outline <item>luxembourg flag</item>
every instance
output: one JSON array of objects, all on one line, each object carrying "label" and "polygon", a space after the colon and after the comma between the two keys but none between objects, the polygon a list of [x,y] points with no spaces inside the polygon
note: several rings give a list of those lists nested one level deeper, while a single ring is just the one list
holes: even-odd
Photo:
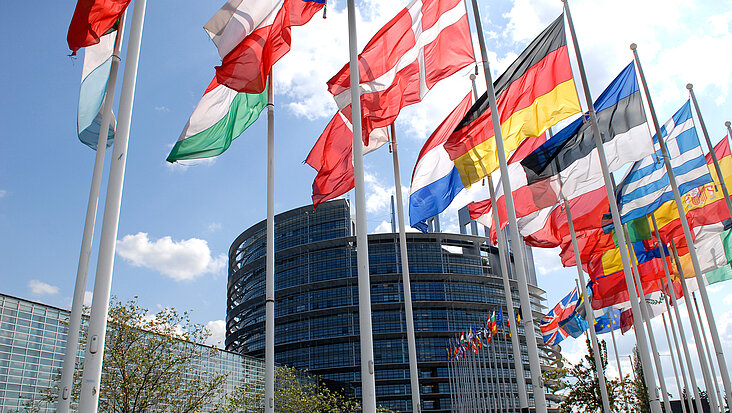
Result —
[{"label": "luxembourg flag", "polygon": [[[99,43],[84,48],[84,59],[78,107],[77,128],[78,137],[82,142],[96,151],[102,121],[102,108],[106,93],[107,85],[109,78],[115,42],[118,31],[116,30],[101,37]],[[106,147],[110,147],[113,142],[115,127],[114,117],[108,130]]]},{"label": "luxembourg flag", "polygon": [[410,225],[425,233],[427,229],[426,220],[438,214],[446,209],[458,193],[464,188],[459,173],[444,147],[445,142],[472,105],[471,94],[468,94],[438,127],[425,143],[418,157],[413,173],[410,192],[409,207]]}]

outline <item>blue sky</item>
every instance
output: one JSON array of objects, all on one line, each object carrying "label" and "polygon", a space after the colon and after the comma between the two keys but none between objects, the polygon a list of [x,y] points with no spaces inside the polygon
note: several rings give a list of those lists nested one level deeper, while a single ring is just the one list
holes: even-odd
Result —
[{"label": "blue sky", "polygon": [[[201,27],[224,2],[156,0],[148,3],[140,61],[122,206],[112,293],[124,300],[136,295],[149,308],[193,309],[194,320],[209,325],[221,340],[225,316],[226,252],[237,234],[265,217],[265,115],[239,138],[225,154],[213,160],[183,165],[168,165],[164,160],[214,73],[219,55]],[[67,2],[13,2],[0,6],[0,29],[7,39],[3,53],[10,58],[0,71],[0,124],[0,292],[70,308],[93,164],[95,154],[76,139],[76,113],[82,58],[69,58],[65,39],[74,4]],[[575,1],[570,3],[592,90],[596,95],[632,58],[628,45],[636,41],[661,123],[687,99],[685,84],[692,81],[714,143],[725,134],[723,122],[730,119],[732,13],[731,1]],[[309,204],[313,170],[302,162],[336,108],[324,84],[348,59],[344,1],[329,2],[327,20],[317,15],[308,26],[294,29],[292,52],[275,67],[276,113],[276,212]],[[559,0],[481,1],[490,62],[497,73],[507,66],[528,42],[562,11]],[[467,69],[434,87],[423,103],[405,109],[397,122],[403,181],[406,185],[422,142],[470,88]],[[377,232],[389,227],[389,197],[393,190],[390,153],[383,149],[366,157],[369,230]],[[540,282],[551,307],[574,287],[575,269],[562,269],[555,250],[535,250]],[[374,32],[408,2],[404,0],[360,0],[359,45],[364,45]],[[732,366],[732,295],[729,284],[709,288],[727,356]],[[456,232],[457,210],[472,199],[481,199],[481,187],[463,193],[442,217],[443,228]],[[100,227],[95,234],[87,291],[92,289]],[[576,360],[585,344],[568,341],[563,345],[569,358]],[[624,355],[631,351],[633,336],[625,336],[619,344]],[[107,172],[105,168],[98,222],[102,218]],[[669,352],[664,342],[660,352]]]}]

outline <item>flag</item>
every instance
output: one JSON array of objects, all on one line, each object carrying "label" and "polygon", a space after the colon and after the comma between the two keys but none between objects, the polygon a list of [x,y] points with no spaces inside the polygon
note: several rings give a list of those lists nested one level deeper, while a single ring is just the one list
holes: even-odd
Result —
[{"label": "flag", "polygon": [[[732,226],[732,221],[726,220],[726,222],[707,225],[693,229],[693,234],[694,240],[693,245],[696,252],[700,267],[701,272],[704,274],[718,269],[727,267],[730,262],[732,247],[732,240],[729,235],[730,229]],[[684,238],[676,240],[677,249],[684,274],[687,279],[696,276],[689,252],[689,248]],[[727,270],[715,274],[715,277],[722,277]]]},{"label": "flag", "polygon": [[[106,95],[107,85],[109,80],[115,41],[119,31],[115,30],[102,36],[96,44],[85,47],[84,52],[84,61],[82,69],[82,78],[79,96],[77,119],[77,133],[81,142],[96,150],[103,116],[103,105]],[[110,147],[113,142],[115,125],[113,117],[107,133],[106,147]]]},{"label": "flag", "polygon": [[172,163],[182,159],[196,159],[217,156],[229,148],[232,141],[257,120],[260,114],[267,104],[267,91],[257,94],[240,93],[218,82],[215,76],[204,93],[175,145],[168,156],[167,161]]},{"label": "flag", "polygon": [[[562,14],[538,36],[494,83],[500,122],[507,157],[525,138],[538,136],[554,124],[580,111],[580,107],[569,61],[564,28],[564,16]],[[446,142],[445,147],[460,173],[463,184],[466,188],[498,168],[495,139],[487,92],[479,98]]]},{"label": "flag", "polygon": [[[470,35],[468,20],[464,2],[460,0],[413,0],[373,36],[359,55],[359,82],[362,110],[364,143],[368,144],[369,133],[374,129],[391,125],[403,107],[420,102],[425,95],[436,83],[475,62]],[[351,105],[350,80],[350,64],[346,64],[337,74],[327,82],[329,92],[333,95],[339,110]]]},{"label": "flag", "polygon": [[121,17],[131,0],[78,0],[74,12],[69,28],[67,36],[67,42],[73,56],[80,48],[91,46],[99,43],[104,35],[110,32]]},{"label": "flag", "polygon": [[291,27],[305,25],[325,4],[325,0],[261,0],[256,1],[230,0],[205,24],[204,29],[216,46],[223,63],[216,67],[217,82],[236,91],[257,94],[265,90],[267,78],[273,65],[290,50],[291,40]]},{"label": "flag", "polygon": [[[474,61],[465,6],[460,0],[414,0],[382,28],[370,41],[359,56],[363,143],[370,148],[379,147],[371,142],[374,133],[393,124],[402,107],[419,102],[433,85]],[[352,188],[352,169],[347,160],[348,145],[352,143],[350,92],[350,67],[347,63],[328,83],[328,89],[333,94],[341,113],[328,126],[311,152],[319,153],[314,159],[310,155],[306,162],[319,171],[313,185],[313,199],[315,204],[342,195]],[[319,159],[339,159],[340,168],[322,167]],[[340,153],[331,153],[331,147],[337,149]],[[348,123],[348,133],[342,125]],[[327,140],[331,143],[320,142]]]},{"label": "flag", "polygon": [[[604,185],[593,129],[587,113],[557,133],[546,143],[524,159],[521,163],[525,170],[529,184],[546,179],[555,179],[561,183],[562,193],[566,198],[570,199]],[[610,84],[597,99],[594,104],[609,170],[614,171],[626,164],[652,154],[654,150],[644,112],[635,72],[634,64],[630,63]]]},{"label": "flag", "polygon": [[[717,175],[716,168],[712,166],[713,161],[710,154],[706,154],[706,160],[713,182],[694,189],[682,196],[682,202],[690,228],[721,222],[730,218],[729,211],[725,202],[720,179]],[[684,237],[675,202],[671,200],[663,203],[654,213],[661,238],[664,243],[670,243],[671,239]],[[718,159],[724,182],[732,182],[732,157],[728,141],[726,137],[713,148]]]},{"label": "flag", "polygon": [[[308,155],[305,162],[317,171],[312,187],[312,198],[314,206],[344,194],[354,188],[354,174],[352,150],[352,125],[349,119],[343,111],[338,111],[334,117],[329,123]],[[372,152],[388,142],[389,138],[386,128],[380,128],[373,131],[370,136],[369,145],[364,147],[363,154],[365,155]]]},{"label": "flag", "polygon": [[572,316],[579,301],[579,295],[576,286],[572,291],[559,302],[555,306],[547,315],[543,317],[540,324],[540,328],[545,344],[550,345],[557,344],[570,335],[560,326],[560,322]]},{"label": "flag", "polygon": [[497,320],[495,310],[494,310],[491,316],[490,323],[490,330],[492,335],[495,335],[497,332]]},{"label": "flag", "polygon": [[620,317],[621,311],[616,309],[608,308],[605,313],[605,314],[599,317],[595,318],[595,333],[600,334],[608,333],[612,331],[620,328]]},{"label": "flag", "polygon": [[409,217],[411,226],[426,233],[426,219],[436,215],[445,210],[463,187],[459,174],[444,148],[444,144],[449,135],[471,106],[472,102],[471,95],[467,94],[457,107],[448,115],[427,140],[419,153],[413,172],[410,190],[409,203]]},{"label": "flag", "polygon": [[[673,199],[673,195],[660,150],[634,163],[616,189],[616,195],[618,199],[618,205],[623,223],[650,214],[665,202]],[[688,100],[661,129],[662,135],[666,137],[665,142],[680,193],[685,194],[697,187],[713,181],[706,163],[693,122],[689,100]],[[659,141],[654,135],[654,143]]]}]

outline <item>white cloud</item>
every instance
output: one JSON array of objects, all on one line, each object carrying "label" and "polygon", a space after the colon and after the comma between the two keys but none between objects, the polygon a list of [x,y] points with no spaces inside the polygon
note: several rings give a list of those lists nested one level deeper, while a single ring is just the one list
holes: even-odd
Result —
[{"label": "white cloud", "polygon": [[376,233],[392,233],[392,227],[391,223],[386,221],[382,221],[374,230],[373,232]]},{"label": "white cloud", "polygon": [[170,112],[170,110],[167,106],[163,105],[159,106],[155,106],[154,109],[154,110],[160,112],[166,112],[164,113]]},{"label": "white cloud", "polygon": [[0,198],[2,198],[6,196],[7,195],[7,191],[5,190],[0,190]]},{"label": "white cloud", "polygon": [[225,342],[226,324],[224,320],[212,320],[207,323],[206,327],[212,335],[206,340],[206,344],[218,347],[223,349]]},{"label": "white cloud", "polygon": [[174,241],[168,236],[152,241],[148,238],[148,234],[140,232],[134,235],[127,235],[117,242],[117,253],[123,258],[134,266],[153,269],[177,281],[191,280],[207,273],[218,274],[225,268],[226,256],[222,254],[216,257],[212,256],[207,241],[195,238],[178,241]]},{"label": "white cloud", "polygon": [[394,186],[386,186],[382,185],[378,176],[378,175],[365,172],[364,179],[366,186],[366,209],[368,213],[374,213],[378,212],[387,213],[390,211],[390,207],[391,197],[394,193]]},{"label": "white cloud", "polygon": [[215,232],[221,229],[222,227],[221,223],[217,222],[212,222],[208,224],[207,228],[209,232]]},{"label": "white cloud", "polygon": [[57,287],[38,280],[31,280],[28,282],[28,286],[33,294],[40,295],[54,295],[59,292],[59,288]]}]

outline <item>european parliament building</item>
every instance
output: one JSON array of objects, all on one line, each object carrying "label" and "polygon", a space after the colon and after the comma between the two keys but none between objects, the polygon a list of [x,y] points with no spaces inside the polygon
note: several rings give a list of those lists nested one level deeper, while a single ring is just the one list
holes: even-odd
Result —
[{"label": "european parliament building", "polygon": [[[275,217],[276,276],[275,281],[275,362],[302,369],[341,384],[356,397],[360,397],[360,361],[356,249],[349,203],[341,199],[321,204],[315,211],[311,205],[282,213]],[[423,411],[449,412],[451,399],[446,348],[450,341],[464,332],[484,326],[491,312],[507,311],[497,251],[479,235],[436,233],[407,233],[407,239]],[[398,234],[389,233],[368,235],[377,404],[403,413],[412,411]],[[266,222],[262,221],[243,232],[233,243],[229,251],[226,350],[256,357],[264,357]],[[494,377],[492,391],[504,396],[509,411],[518,411],[518,385],[526,386],[533,407],[525,336],[522,325],[519,329],[525,377],[516,378],[510,340],[494,341],[496,361],[492,368]],[[532,267],[529,278],[532,309],[540,319],[544,292],[536,286],[536,277]],[[514,304],[519,305],[517,286],[510,274]],[[529,338],[541,340],[537,326]]]}]

